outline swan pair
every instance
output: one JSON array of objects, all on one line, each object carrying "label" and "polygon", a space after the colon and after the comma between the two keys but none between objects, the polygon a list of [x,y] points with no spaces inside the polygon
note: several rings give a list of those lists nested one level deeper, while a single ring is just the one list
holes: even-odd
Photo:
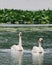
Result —
[{"label": "swan pair", "polygon": [[[41,46],[43,39],[44,38],[39,38],[38,43],[39,43],[39,47],[35,46],[33,47],[32,52],[33,53],[44,53],[44,50]],[[11,50],[15,50],[22,51],[23,49],[22,45],[22,41],[21,37],[22,39],[21,35],[22,37],[22,32],[19,32],[19,44],[17,45],[13,45],[11,48]]]}]

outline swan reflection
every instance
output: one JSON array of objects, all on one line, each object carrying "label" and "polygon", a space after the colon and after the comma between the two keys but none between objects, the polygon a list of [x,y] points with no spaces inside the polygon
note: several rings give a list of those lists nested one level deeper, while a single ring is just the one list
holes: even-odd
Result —
[{"label": "swan reflection", "polygon": [[21,51],[12,51],[11,53],[12,61],[12,65],[22,65],[22,58],[23,52]]},{"label": "swan reflection", "polygon": [[33,54],[32,55],[33,65],[43,65],[43,58],[44,54],[39,53],[35,53]]}]

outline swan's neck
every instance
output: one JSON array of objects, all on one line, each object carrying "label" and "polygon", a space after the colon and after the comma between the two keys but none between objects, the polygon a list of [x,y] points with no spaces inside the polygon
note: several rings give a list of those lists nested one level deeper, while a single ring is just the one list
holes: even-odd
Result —
[{"label": "swan's neck", "polygon": [[22,46],[22,40],[20,35],[19,38],[19,45]]},{"label": "swan's neck", "polygon": [[41,47],[41,43],[39,41],[39,47]]}]

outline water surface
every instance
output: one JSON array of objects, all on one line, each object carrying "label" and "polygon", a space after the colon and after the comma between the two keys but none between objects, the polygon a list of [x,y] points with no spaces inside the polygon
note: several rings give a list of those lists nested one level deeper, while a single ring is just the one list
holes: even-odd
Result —
[{"label": "water surface", "polygon": [[41,54],[34,54],[34,56],[31,52],[31,50],[24,50],[23,52],[11,51],[11,49],[0,49],[0,65],[52,65],[52,51],[51,53],[52,49],[45,49],[45,53],[43,55]]},{"label": "water surface", "polygon": [[[30,28],[0,28],[0,65],[52,65],[52,27],[47,28],[43,27],[42,28],[38,27],[39,28],[33,27],[34,28],[28,27]],[[44,48],[45,52],[42,56],[42,54],[32,54],[31,49],[32,51],[33,46],[38,46],[38,38],[41,37],[43,38],[43,42],[42,47]],[[22,34],[22,45],[24,49],[24,51],[23,52],[11,51],[11,49],[10,49],[12,45],[16,44],[17,45],[19,41],[18,42],[19,38],[18,35],[21,30]]]}]

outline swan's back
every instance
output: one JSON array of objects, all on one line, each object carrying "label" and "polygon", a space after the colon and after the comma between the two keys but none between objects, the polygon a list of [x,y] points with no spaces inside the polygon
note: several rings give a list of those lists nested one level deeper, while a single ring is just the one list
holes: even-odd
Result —
[{"label": "swan's back", "polygon": [[11,48],[12,51],[13,49],[13,51],[17,49],[17,47],[16,49],[17,45],[13,45]]},{"label": "swan's back", "polygon": [[32,50],[33,53],[44,53],[44,49],[41,47],[34,46]]},{"label": "swan's back", "polygon": [[36,46],[34,46],[32,50],[32,52],[37,53],[39,50],[40,49]]},{"label": "swan's back", "polygon": [[13,45],[11,48],[11,50],[15,51],[19,50],[17,51],[22,51],[23,49],[23,47],[19,45]]}]

